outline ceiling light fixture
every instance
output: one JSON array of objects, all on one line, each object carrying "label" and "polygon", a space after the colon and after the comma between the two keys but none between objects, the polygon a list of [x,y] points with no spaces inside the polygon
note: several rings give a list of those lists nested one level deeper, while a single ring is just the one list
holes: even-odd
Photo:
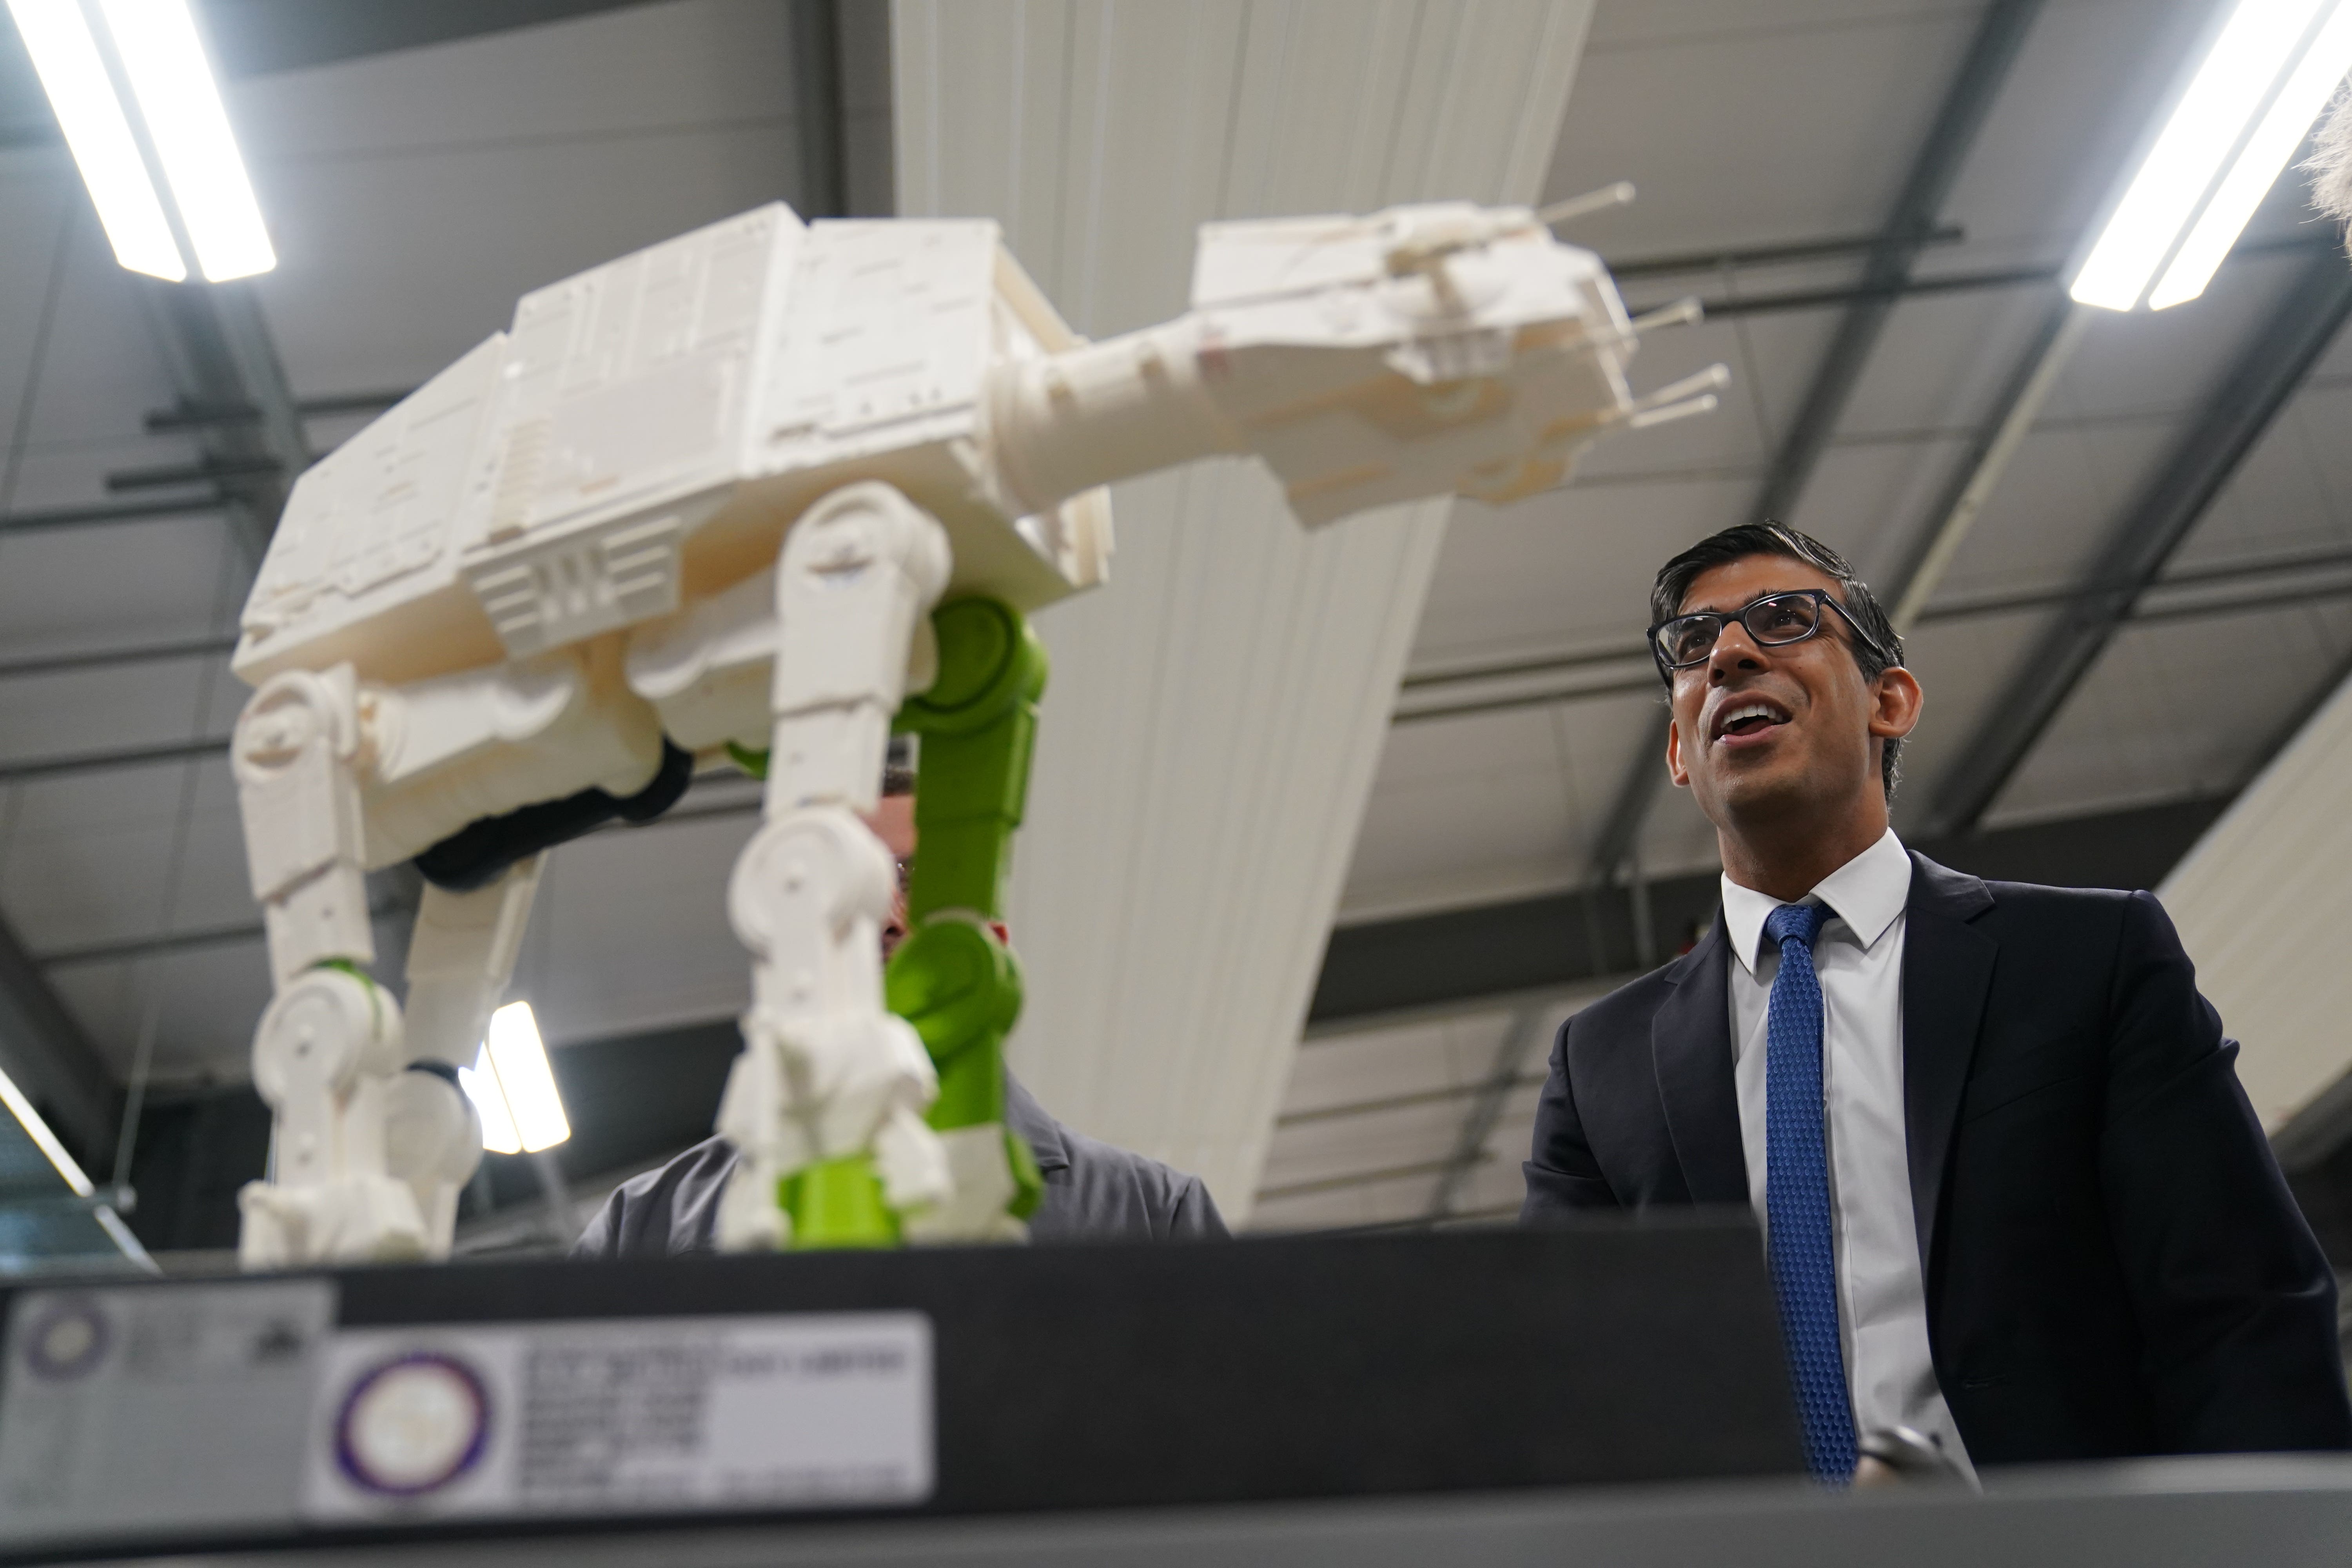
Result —
[{"label": "ceiling light fixture", "polygon": [[2149,308],[2159,310],[2199,297],[2352,66],[2352,4],[2338,3],[2292,71],[2150,295]]},{"label": "ceiling light fixture", "polygon": [[[220,282],[271,270],[277,260],[188,0],[8,0],[8,5],[121,264],[128,269],[179,282],[190,275],[179,238],[184,236],[205,280]],[[108,65],[93,19],[99,17],[146,135],[143,149]],[[159,191],[158,170],[178,219],[178,237]]]},{"label": "ceiling light fixture", "polygon": [[185,280],[188,272],[81,8],[74,0],[9,0],[9,8],[120,264],[127,269],[173,281]]},{"label": "ceiling light fixture", "polygon": [[472,1068],[459,1069],[460,1085],[474,1103],[483,1123],[483,1148],[502,1153],[538,1152],[565,1142],[572,1134],[533,1012],[526,1001],[500,1006],[492,1016],[485,1041]]},{"label": "ceiling light fixture", "polygon": [[277,259],[187,0],[102,0],[105,21],[200,268],[207,281],[226,281],[271,270]]},{"label": "ceiling light fixture", "polygon": [[[2325,48],[2343,43],[2341,22],[2352,0],[2238,0],[2074,279],[2069,293],[2078,302],[2122,311],[2137,304],[2193,221],[2196,226],[2158,288],[2158,308],[2196,297],[2235,240],[2349,61],[2339,59],[2299,122],[2289,123],[2313,74],[2326,70]],[[2282,126],[2290,138],[2263,172]],[[2227,163],[2231,166],[2218,192],[2214,181]]]},{"label": "ceiling light fixture", "polygon": [[88,1198],[95,1192],[90,1179],[65,1148],[36,1108],[5,1071],[0,1071],[0,1103],[4,1103],[28,1137],[36,1144],[77,1196]]}]

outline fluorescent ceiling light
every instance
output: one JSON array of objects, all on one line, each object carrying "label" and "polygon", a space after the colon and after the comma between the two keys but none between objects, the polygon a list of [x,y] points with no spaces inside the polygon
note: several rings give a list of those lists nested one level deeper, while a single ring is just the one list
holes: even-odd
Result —
[{"label": "fluorescent ceiling light", "polygon": [[76,0],[9,0],[9,8],[120,264],[127,269],[173,281],[185,280],[187,270],[84,16]]},{"label": "fluorescent ceiling light", "polygon": [[460,1084],[473,1100],[483,1123],[483,1147],[500,1153],[537,1152],[565,1142],[572,1134],[530,1005],[520,1001],[499,1008],[491,1017],[486,1040],[472,1068],[460,1068]]},{"label": "fluorescent ceiling light", "polygon": [[2070,294],[2078,302],[2125,311],[2133,308],[2211,186],[2214,176],[2305,40],[2314,16],[2331,0],[2240,0],[2071,286]]},{"label": "fluorescent ceiling light", "polygon": [[277,260],[187,0],[102,0],[106,23],[205,279],[218,282],[269,271]]},{"label": "fluorescent ceiling light", "polygon": [[458,1068],[459,1084],[473,1103],[482,1126],[482,1147],[488,1152],[511,1154],[523,1152],[512,1117],[491,1067],[486,1042],[478,1050],[474,1065]]},{"label": "fluorescent ceiling light", "polygon": [[2149,308],[2159,310],[2199,298],[2352,65],[2352,4],[2339,4],[2284,84],[2150,295]]},{"label": "fluorescent ceiling light", "polygon": [[0,1100],[77,1196],[89,1197],[94,1190],[92,1183],[70,1154],[67,1152],[37,1110],[5,1071],[0,1071]]}]

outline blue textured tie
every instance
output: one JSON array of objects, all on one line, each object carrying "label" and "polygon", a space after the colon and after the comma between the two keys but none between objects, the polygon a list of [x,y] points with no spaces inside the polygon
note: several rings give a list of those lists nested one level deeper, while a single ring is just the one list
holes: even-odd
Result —
[{"label": "blue textured tie", "polygon": [[1779,944],[1780,960],[1768,1006],[1766,1078],[1769,1259],[1801,1419],[1809,1470],[1818,1479],[1842,1483],[1850,1479],[1856,1465],[1856,1443],[1841,1345],[1825,1138],[1822,1063],[1823,1008],[1811,948],[1830,912],[1820,905],[1782,905],[1767,919],[1765,932]]}]

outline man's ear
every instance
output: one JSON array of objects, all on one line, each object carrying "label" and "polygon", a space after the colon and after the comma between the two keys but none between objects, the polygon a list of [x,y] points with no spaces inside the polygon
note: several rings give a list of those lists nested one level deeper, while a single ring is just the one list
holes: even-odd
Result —
[{"label": "man's ear", "polygon": [[1866,731],[1874,738],[1895,741],[1908,736],[1918,723],[1924,703],[1924,693],[1917,680],[1907,669],[1898,666],[1882,671],[1873,684],[1873,707]]},{"label": "man's ear", "polygon": [[1666,740],[1665,761],[1671,782],[1677,787],[1689,787],[1689,774],[1682,758],[1678,721],[1670,716],[1669,731]]}]

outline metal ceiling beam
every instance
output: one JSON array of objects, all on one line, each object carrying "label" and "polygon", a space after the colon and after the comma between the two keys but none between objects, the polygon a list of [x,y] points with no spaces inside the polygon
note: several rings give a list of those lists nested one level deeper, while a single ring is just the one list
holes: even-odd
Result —
[{"label": "metal ceiling beam", "polygon": [[270,74],[564,21],[626,7],[641,0],[403,0],[393,5],[379,0],[205,0],[203,9],[215,55],[224,74],[232,78]]},{"label": "metal ceiling beam", "polygon": [[203,458],[215,468],[224,505],[252,564],[258,566],[294,480],[313,459],[302,420],[254,290],[247,282],[221,284],[152,284],[148,291],[166,361],[182,402],[200,407],[252,407],[259,412],[257,420],[204,426],[196,433]]},{"label": "metal ceiling beam", "polygon": [[2040,638],[1968,743],[1937,793],[1929,825],[1938,836],[1972,833],[2062,707],[2263,435],[2352,311],[2352,269],[2339,254],[2322,253],[2308,260],[2263,326],[2243,348],[2192,425],[2128,510],[2084,577],[2093,587]]},{"label": "metal ceiling beam", "polygon": [[[1834,237],[1772,245],[1608,260],[1604,263],[1615,279],[1730,270],[1842,258],[1875,252],[1885,242],[1884,233]],[[1962,243],[1967,236],[1959,226],[1941,226],[1918,237],[1917,243],[1922,248]]]},{"label": "metal ceiling beam", "polygon": [[[1862,288],[1891,289],[1907,281],[1914,259],[1937,227],[1940,212],[2042,7],[2042,0],[1996,0],[1988,7],[1864,267]],[[1781,443],[1748,516],[1751,522],[1780,518],[1791,510],[1814,472],[1898,298],[1870,296],[1849,307]],[[1653,718],[1605,816],[1591,857],[1595,880],[1609,880],[1629,859],[1661,784],[1668,717],[1663,703]]]},{"label": "metal ceiling beam", "polygon": [[67,674],[137,663],[162,662],[194,658],[225,657],[237,646],[236,637],[209,637],[174,642],[161,642],[140,646],[100,648],[0,661],[0,679]]},{"label": "metal ceiling beam", "polygon": [[[143,426],[149,434],[165,434],[217,425],[257,424],[264,417],[261,410],[250,405],[212,405],[184,403],[170,408],[151,410],[143,416]],[[296,413],[304,420],[380,413],[403,401],[413,390],[383,390],[296,399]]]},{"label": "metal ceiling beam", "polygon": [[[1527,677],[1573,674],[1607,666],[1640,663],[1646,671],[1652,668],[1646,645],[1633,641],[1614,647],[1590,648],[1547,658],[1519,659],[1409,677],[1401,686],[1406,695]],[[2144,590],[2147,595],[2194,589],[2283,575],[2306,579],[2310,574],[2352,567],[2352,551],[2339,546],[2260,555],[2166,573]],[[1923,626],[2078,603],[2095,596],[2116,584],[2077,582],[2042,589],[1986,593],[1947,599],[1916,613],[1915,619]],[[2346,589],[2334,584],[2316,588],[2304,581],[2292,587],[2260,588],[2243,603],[2232,598],[2170,605],[2136,605],[2132,619],[2169,619],[2237,611],[2257,597],[2336,596]],[[1610,682],[1553,694],[1538,694],[1495,705],[1505,706],[1618,694],[1634,684]],[[1397,722],[1475,710],[1448,708],[1399,709]]]},{"label": "metal ceiling beam", "polygon": [[[1331,933],[1309,1011],[1309,1040],[1465,1011],[1495,1011],[1637,973],[1632,899],[1626,888],[1579,889],[1493,904],[1340,926]],[[1913,847],[1936,860],[1978,876],[2082,887],[2154,889],[2228,804],[2228,795],[1992,831],[1962,840],[1913,839]],[[1717,876],[1708,872],[1658,879],[1649,887],[1656,923],[1669,953],[1715,914],[1720,892]]]},{"label": "metal ceiling beam", "polygon": [[840,0],[792,0],[793,74],[801,167],[800,212],[804,219],[848,216],[848,175],[845,154]]},{"label": "metal ceiling beam", "polygon": [[[1934,232],[1943,206],[2042,7],[2042,0],[1996,0],[1985,12],[1963,63],[1948,91],[1864,268],[1863,288],[1893,289],[1906,282],[1925,237]],[[1839,421],[1896,301],[1892,297],[1865,299],[1847,312],[1785,436],[1764,485],[1750,511],[1751,522],[1783,517],[1795,507]]]},{"label": "metal ceiling beam", "polygon": [[1451,1215],[1463,1188],[1475,1171],[1490,1159],[1486,1147],[1510,1096],[1522,1084],[1524,1064],[1531,1052],[1539,1051],[1546,1037],[1544,1009],[1525,1005],[1514,1014],[1496,1049],[1489,1072],[1466,1110],[1454,1148],[1435,1185],[1424,1216],[1433,1223]]},{"label": "metal ceiling beam", "polygon": [[0,763],[0,784],[16,784],[41,779],[154,764],[213,759],[226,760],[230,737],[223,736],[155,744],[99,752],[73,753],[58,756]]},{"label": "metal ceiling beam", "polygon": [[36,510],[0,514],[0,534],[39,531],[118,524],[162,518],[215,514],[223,510],[225,503],[217,494],[194,497],[173,497],[103,504]]},{"label": "metal ceiling beam", "polygon": [[[1706,321],[1718,321],[1729,318],[1848,307],[1878,302],[1889,303],[1930,295],[2050,284],[2061,275],[2060,266],[2040,265],[1907,279],[1890,283],[1861,283],[1820,289],[1700,300]],[[1668,304],[1667,300],[1626,305],[1629,313],[1638,315]]]},{"label": "metal ceiling beam", "polygon": [[[1894,301],[1946,293],[2053,284],[2064,275],[2064,263],[2051,262],[2021,267],[1906,278],[1888,283],[1864,282],[1821,289],[1700,300],[1707,321],[1735,317],[1832,308],[1881,300]],[[2297,235],[2239,245],[2225,259],[2225,264],[2284,252],[2333,250],[2338,247],[2335,236]],[[1665,300],[1626,305],[1630,314],[1639,315],[1673,302]]]},{"label": "metal ceiling beam", "polygon": [[[1451,1159],[1411,1163],[1264,1187],[1255,1194],[1258,1204],[1390,1181],[1440,1175],[1451,1167]],[[1483,1155],[1475,1164],[1489,1163]]]},{"label": "metal ceiling beam", "polygon": [[89,1171],[101,1178],[110,1164],[120,1093],[93,1045],[59,998],[7,921],[0,918],[0,1067]]}]

